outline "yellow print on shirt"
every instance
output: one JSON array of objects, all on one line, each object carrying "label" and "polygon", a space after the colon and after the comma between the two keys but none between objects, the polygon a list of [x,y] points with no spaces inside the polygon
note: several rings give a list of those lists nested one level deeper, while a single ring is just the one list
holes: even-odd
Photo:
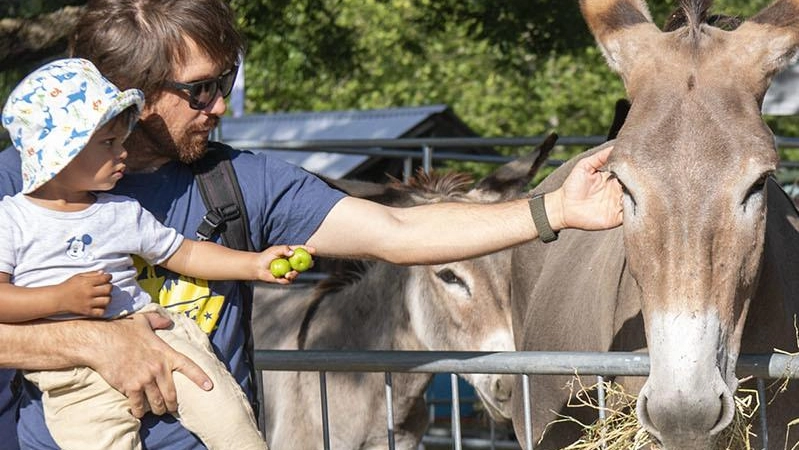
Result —
[{"label": "yellow print on shirt", "polygon": [[134,256],[133,260],[137,273],[137,280],[144,291],[148,293],[153,299],[157,299],[160,305],[173,311],[182,312],[197,322],[201,329],[208,334],[215,329],[224,301],[224,297],[220,295],[213,295],[206,280],[189,277],[180,276],[176,279],[169,279],[157,273],[156,267],[149,265],[140,257]]}]

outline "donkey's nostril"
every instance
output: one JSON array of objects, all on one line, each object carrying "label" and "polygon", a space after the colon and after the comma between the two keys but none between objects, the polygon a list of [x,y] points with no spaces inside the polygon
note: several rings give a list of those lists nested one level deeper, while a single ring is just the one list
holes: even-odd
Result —
[{"label": "donkey's nostril", "polygon": [[727,390],[723,390],[719,397],[721,408],[719,412],[718,420],[709,433],[714,435],[720,432],[728,426],[732,421],[736,410],[732,393]]},{"label": "donkey's nostril", "polygon": [[643,428],[656,440],[659,445],[660,442],[660,436],[658,431],[652,422],[648,409],[648,399],[646,393],[646,387],[640,392],[636,406],[636,412],[639,420]]},{"label": "donkey's nostril", "polygon": [[706,388],[687,389],[683,386],[678,388],[670,384],[665,386],[652,383],[651,378],[640,392],[636,408],[639,421],[652,437],[663,443],[666,448],[701,448],[705,445],[711,445],[719,433],[731,423],[735,410],[733,394],[719,378],[704,385]]},{"label": "donkey's nostril", "polygon": [[508,401],[511,396],[511,388],[510,383],[503,382],[503,378],[497,378],[494,382],[493,388],[493,392],[495,396],[498,401]]}]

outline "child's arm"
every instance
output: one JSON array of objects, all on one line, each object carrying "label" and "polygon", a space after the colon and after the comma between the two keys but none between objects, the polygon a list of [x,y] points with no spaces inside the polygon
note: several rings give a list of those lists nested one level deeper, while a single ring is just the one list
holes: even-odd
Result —
[{"label": "child's arm", "polygon": [[71,313],[91,317],[101,317],[110,301],[111,288],[111,275],[98,271],[89,272],[76,274],[60,284],[40,287],[24,287],[16,286],[11,283],[9,274],[0,272],[0,322],[23,322],[46,317],[62,313]]},{"label": "child's arm", "polygon": [[[298,276],[298,272],[292,270],[283,277],[276,278],[270,273],[269,265],[273,259],[283,257],[287,258],[293,254],[293,249],[301,246],[280,245],[271,247],[259,253],[235,250],[210,242],[185,239],[176,252],[160,265],[172,271],[183,275],[210,280],[254,280],[282,284],[289,284]],[[303,246],[312,255],[315,251],[312,247]]]}]

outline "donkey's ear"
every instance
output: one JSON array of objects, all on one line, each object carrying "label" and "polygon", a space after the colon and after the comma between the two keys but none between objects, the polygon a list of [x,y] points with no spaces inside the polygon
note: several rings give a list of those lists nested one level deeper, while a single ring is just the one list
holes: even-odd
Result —
[{"label": "donkey's ear", "polygon": [[739,28],[734,31],[737,41],[741,43],[740,55],[742,60],[751,65],[762,67],[767,84],[772,76],[789,64],[799,48],[799,0],[778,0],[762,10],[756,15],[743,23]]},{"label": "donkey's ear", "polygon": [[519,197],[529,183],[538,171],[546,162],[558,138],[557,133],[551,133],[545,139],[534,151],[515,160],[505,164],[478,182],[469,194],[483,201],[492,201],[515,198]]},{"label": "donkey's ear", "polygon": [[[652,36],[661,34],[660,30],[653,24],[647,5],[643,0],[580,0],[580,8],[583,16],[590,30],[600,46],[611,69],[623,75],[631,73],[634,62],[646,59],[649,53],[646,49],[651,46]],[[646,54],[638,55],[643,49]]]}]

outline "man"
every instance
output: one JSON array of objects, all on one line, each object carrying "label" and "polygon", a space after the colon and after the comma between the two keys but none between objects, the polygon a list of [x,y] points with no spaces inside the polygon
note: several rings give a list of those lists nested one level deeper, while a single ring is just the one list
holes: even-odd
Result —
[{"label": "man", "polygon": [[[226,109],[223,97],[229,94],[244,45],[234,26],[234,16],[224,0],[91,0],[74,36],[73,56],[89,59],[121,89],[135,87],[143,90],[147,101],[141,119],[126,143],[129,170],[114,192],[132,196],[160,220],[191,238],[206,210],[188,164],[206,153],[208,135]],[[345,196],[304,171],[270,157],[232,151],[231,156],[246,202],[253,242],[259,250],[270,244],[304,243],[315,248],[321,256],[382,259],[401,264],[426,264],[462,259],[492,252],[538,238],[540,230],[534,225],[527,199],[493,205],[443,204],[397,209]],[[178,371],[201,386],[208,382],[204,374],[184,357],[160,342],[151,329],[168,325],[154,319],[61,324],[45,323],[0,326],[0,339],[6,350],[0,353],[0,368],[45,369],[88,365],[130,399],[131,413],[142,418],[142,437],[148,449],[203,448],[197,440],[163,412],[176,410],[172,373]],[[208,332],[216,353],[247,392],[252,394],[241,319],[244,298],[242,284],[184,279],[158,268],[141,267],[139,282],[151,288],[162,305],[190,314]],[[546,195],[544,206],[551,228],[605,229],[621,224],[620,185],[599,170],[610,153],[606,150],[581,161],[562,188]],[[19,437],[22,448],[55,448],[42,421],[39,392],[26,385],[20,410]],[[5,195],[19,189],[18,163],[11,152],[0,152],[0,187]]]}]

